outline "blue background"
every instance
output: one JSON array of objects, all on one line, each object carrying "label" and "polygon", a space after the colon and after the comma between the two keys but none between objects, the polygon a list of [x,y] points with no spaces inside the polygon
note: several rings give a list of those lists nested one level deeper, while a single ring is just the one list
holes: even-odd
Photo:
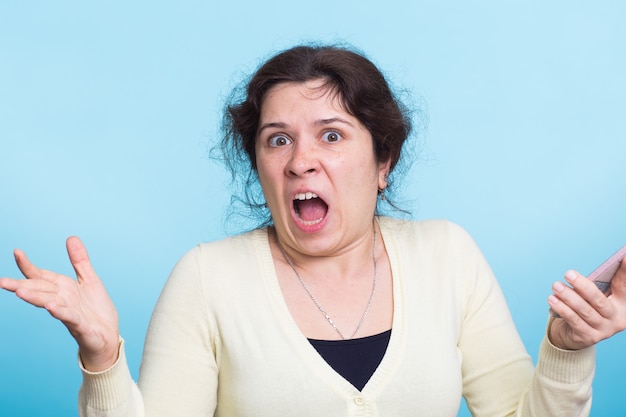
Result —
[{"label": "blue background", "polygon": [[[419,137],[420,156],[407,179],[404,195],[416,218],[448,218],[464,226],[475,237],[498,276],[523,339],[534,359],[546,325],[549,288],[570,267],[587,274],[626,242],[624,157],[626,153],[626,7],[621,1],[389,1],[245,2],[157,1],[59,2],[1,1],[0,5],[0,276],[20,276],[12,260],[12,248],[23,248],[39,266],[71,274],[63,240],[72,233],[82,237],[119,311],[131,370],[136,378],[147,323],[158,294],[176,260],[195,243],[222,237],[236,229],[223,220],[229,201],[226,171],[207,156],[216,137],[221,105],[232,87],[271,53],[306,40],[346,41],[364,50],[385,72],[396,87],[409,93],[430,119]],[[0,294],[0,416],[75,416],[80,374],[76,365],[76,346],[62,325],[5,291]],[[622,334],[600,344],[592,416],[624,416],[626,337]]]}]

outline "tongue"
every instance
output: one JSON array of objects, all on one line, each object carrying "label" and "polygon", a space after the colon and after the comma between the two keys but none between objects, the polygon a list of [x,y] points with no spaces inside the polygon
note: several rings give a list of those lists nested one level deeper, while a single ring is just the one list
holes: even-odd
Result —
[{"label": "tongue", "polygon": [[328,207],[321,199],[317,198],[312,199],[299,201],[298,206],[299,217],[305,221],[312,221],[317,220],[323,218],[326,214]]}]

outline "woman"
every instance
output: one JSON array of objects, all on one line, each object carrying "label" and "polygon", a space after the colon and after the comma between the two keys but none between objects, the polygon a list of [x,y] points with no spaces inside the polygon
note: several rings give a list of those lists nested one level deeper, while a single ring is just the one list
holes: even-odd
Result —
[{"label": "woman", "polygon": [[595,343],[626,328],[626,264],[622,262],[608,299],[592,283],[573,272],[566,273],[567,286],[556,282],[548,302],[559,318],[551,317],[535,370],[524,349],[492,272],[469,236],[457,226],[443,221],[412,222],[377,216],[377,206],[385,197],[411,124],[378,69],[363,56],[343,48],[302,46],[287,50],[270,59],[251,78],[243,101],[227,108],[227,135],[223,145],[234,167],[243,160],[249,169],[239,173],[249,185],[258,179],[266,203],[251,199],[252,206],[270,209],[269,226],[221,241],[200,245],[181,258],[162,292],[148,331],[138,386],[130,378],[118,329],[116,312],[77,237],[68,239],[68,252],[79,281],[36,268],[20,250],[15,253],[17,264],[28,280],[1,279],[0,286],[50,313],[65,324],[78,343],[84,380],[78,400],[82,416],[416,416],[456,416],[462,395],[475,416],[575,416],[589,414]]}]

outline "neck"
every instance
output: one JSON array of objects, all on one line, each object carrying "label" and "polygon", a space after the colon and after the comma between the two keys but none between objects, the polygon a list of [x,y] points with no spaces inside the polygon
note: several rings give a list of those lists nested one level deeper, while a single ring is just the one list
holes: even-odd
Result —
[{"label": "neck", "polygon": [[[280,241],[277,238],[276,243],[284,260],[288,263],[301,285],[317,308],[324,316],[328,323],[342,339],[346,339],[346,335],[337,325],[328,311],[320,302],[311,290],[310,285],[307,284],[282,246]],[[377,236],[376,224],[374,225],[372,233],[373,237],[371,256],[372,256],[373,274],[371,290],[366,306],[362,313],[354,330],[348,338],[353,338],[360,330],[367,316],[373,301],[376,290],[377,276],[376,246]],[[324,284],[332,290],[334,287],[341,288],[346,284],[332,285],[333,280],[336,284],[335,278],[331,281]],[[362,287],[362,282],[354,282],[354,285],[349,284],[350,289],[355,288]],[[341,304],[345,305],[345,298]],[[334,290],[333,293],[337,294]]]},{"label": "neck", "polygon": [[[375,220],[372,226],[357,239],[350,244],[336,249],[329,254],[316,254],[304,253],[298,249],[296,245],[290,245],[281,239],[275,228],[270,228],[272,247],[274,259],[284,264],[288,265],[287,257],[296,269],[309,280],[324,281],[331,281],[336,283],[349,281],[371,275],[372,268],[372,252],[374,248],[374,232],[380,236],[378,225]],[[383,244],[377,244],[375,258],[379,254]],[[281,247],[285,254],[281,254]],[[376,238],[381,241],[380,237]]]}]

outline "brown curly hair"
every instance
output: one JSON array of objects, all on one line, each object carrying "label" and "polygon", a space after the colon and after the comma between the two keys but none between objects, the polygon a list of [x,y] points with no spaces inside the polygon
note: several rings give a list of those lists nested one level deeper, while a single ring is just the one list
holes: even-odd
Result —
[{"label": "brown curly hair", "polygon": [[[336,96],[346,112],[357,118],[371,132],[375,154],[379,162],[390,161],[390,173],[394,170],[400,159],[403,147],[410,135],[412,127],[410,112],[394,95],[386,79],[378,68],[362,54],[346,47],[327,45],[320,46],[300,45],[281,52],[269,59],[252,75],[242,91],[235,90],[225,110],[222,128],[224,133],[221,145],[222,156],[230,170],[234,184],[239,186],[241,196],[234,195],[233,199],[242,203],[254,212],[265,209],[256,169],[255,144],[262,102],[267,92],[278,83],[292,82],[301,83],[317,79],[325,80],[324,88]],[[266,209],[262,215],[266,224],[272,222]]]}]

